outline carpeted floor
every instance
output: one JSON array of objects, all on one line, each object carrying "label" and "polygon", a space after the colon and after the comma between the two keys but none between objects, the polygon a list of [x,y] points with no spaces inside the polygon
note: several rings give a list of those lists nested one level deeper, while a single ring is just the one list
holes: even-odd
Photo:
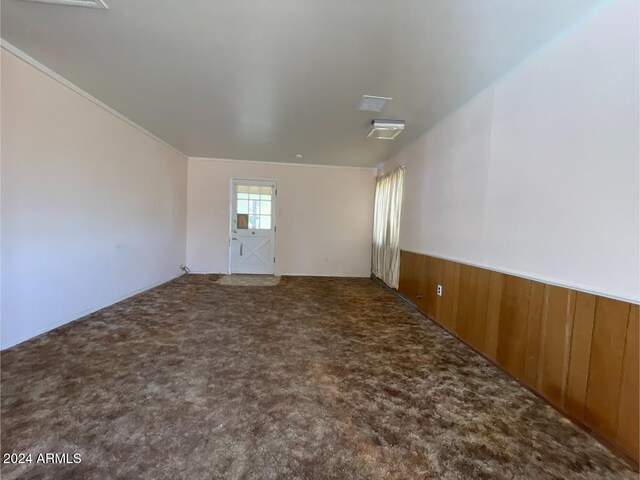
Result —
[{"label": "carpeted floor", "polygon": [[[2,352],[2,452],[32,452],[33,464],[2,465],[2,478],[111,479],[493,479],[629,479],[637,477],[625,464],[522,387],[407,306],[393,294],[370,279],[284,277],[276,287],[221,286],[207,276],[187,275],[13,348]],[[37,453],[80,453],[82,463],[66,465],[36,464]]]}]

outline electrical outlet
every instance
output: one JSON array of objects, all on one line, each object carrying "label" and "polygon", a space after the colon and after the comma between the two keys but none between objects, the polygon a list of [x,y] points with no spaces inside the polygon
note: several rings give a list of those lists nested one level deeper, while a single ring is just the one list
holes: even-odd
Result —
[{"label": "electrical outlet", "polygon": [[438,296],[442,296],[443,292],[443,288],[442,285],[438,285],[437,288],[437,294]]}]

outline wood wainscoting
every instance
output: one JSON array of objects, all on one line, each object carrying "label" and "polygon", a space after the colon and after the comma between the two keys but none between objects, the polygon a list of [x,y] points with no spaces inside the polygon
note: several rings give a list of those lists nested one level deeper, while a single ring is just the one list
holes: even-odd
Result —
[{"label": "wood wainscoting", "polygon": [[[639,309],[638,305],[429,256],[401,251],[399,293],[415,305],[421,312],[501,367],[569,417],[631,460],[638,469],[639,431],[639,371],[638,340]],[[437,285],[442,285],[442,296],[437,295]]]}]

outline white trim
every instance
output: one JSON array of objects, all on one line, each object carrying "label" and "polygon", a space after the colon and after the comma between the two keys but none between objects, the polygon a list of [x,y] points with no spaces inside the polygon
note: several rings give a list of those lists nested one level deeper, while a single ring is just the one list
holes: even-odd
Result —
[{"label": "white trim", "polygon": [[565,283],[555,280],[546,278],[541,276],[536,276],[515,270],[503,269],[498,268],[481,263],[462,260],[455,257],[432,254],[433,253],[425,253],[421,251],[413,250],[401,247],[401,251],[427,256],[444,260],[451,261],[470,266],[481,268],[499,273],[515,276],[551,285],[574,290],[599,296],[636,304],[640,304],[640,300],[597,291],[581,285]]},{"label": "white trim", "polygon": [[204,161],[213,161],[235,163],[233,162],[243,163],[262,164],[286,166],[305,167],[327,168],[342,169],[352,169],[378,171],[376,166],[369,167],[355,166],[348,166],[334,165],[294,163],[284,162],[264,161],[254,160],[232,159],[228,159],[209,157],[193,157],[189,156],[187,160]]},{"label": "white trim", "polygon": [[364,275],[360,276],[358,275],[336,274],[329,274],[307,273],[280,273],[279,276],[284,277],[308,277],[317,278],[315,277],[324,278],[336,278],[347,279],[351,278],[356,279],[368,279],[372,277],[372,274]]},{"label": "white trim", "polygon": [[[362,279],[371,278],[371,274],[365,275],[360,275],[330,274],[306,273],[280,273],[276,272],[273,276],[290,277],[309,277],[332,278],[355,278]],[[224,272],[204,271],[191,271],[188,275],[228,275]]]},{"label": "white trim", "polygon": [[87,92],[52,70],[47,67],[30,56],[4,39],[0,39],[0,47],[32,66],[69,89],[83,97],[127,124],[186,158],[189,158],[186,154],[148,131],[122,114],[102,102]]},{"label": "white trim", "polygon": [[100,9],[109,9],[108,5],[102,0],[22,0],[27,1],[39,3],[55,4],[67,6],[84,7]]},{"label": "white trim", "polygon": [[125,294],[109,301],[101,303],[100,305],[83,310],[77,313],[46,325],[21,336],[6,343],[1,343],[0,350],[5,350],[21,343],[39,336],[64,325],[83,318],[91,314],[120,302],[141,293],[169,282],[183,275],[183,272],[168,279],[153,283]]}]

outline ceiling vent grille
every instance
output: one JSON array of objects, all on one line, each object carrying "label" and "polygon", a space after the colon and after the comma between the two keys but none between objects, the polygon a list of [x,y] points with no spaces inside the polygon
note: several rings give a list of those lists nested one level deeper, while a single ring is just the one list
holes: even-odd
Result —
[{"label": "ceiling vent grille", "polygon": [[85,7],[103,9],[108,9],[107,4],[102,0],[21,0],[26,1],[38,3],[43,3],[60,5],[81,7]]},{"label": "ceiling vent grille", "polygon": [[363,95],[360,101],[358,106],[358,110],[365,111],[380,112],[381,110],[387,102],[393,99],[390,97],[383,97],[377,96]]},{"label": "ceiling vent grille", "polygon": [[406,122],[398,120],[380,120],[376,119],[371,122],[371,128],[367,137],[385,140],[392,140],[404,130]]}]

